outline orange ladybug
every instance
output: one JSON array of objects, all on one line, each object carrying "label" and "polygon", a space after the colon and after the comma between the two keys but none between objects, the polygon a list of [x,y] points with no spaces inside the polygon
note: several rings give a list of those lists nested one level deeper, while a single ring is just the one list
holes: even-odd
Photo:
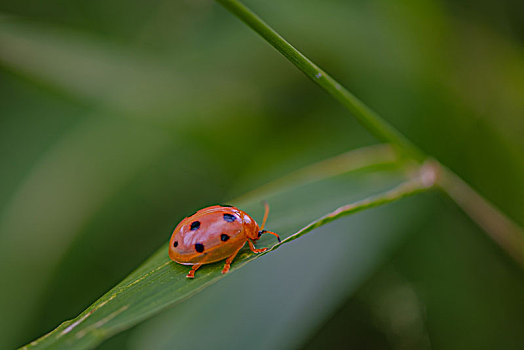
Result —
[{"label": "orange ladybug", "polygon": [[233,260],[241,248],[248,242],[250,249],[255,253],[265,252],[269,248],[256,249],[254,244],[264,232],[275,235],[280,242],[278,234],[263,229],[268,216],[269,208],[265,202],[265,213],[261,227],[247,213],[233,206],[217,205],[205,208],[182,220],[175,229],[170,240],[169,249],[169,257],[177,263],[185,265],[192,265],[192,269],[187,274],[186,278],[194,278],[195,271],[202,265],[226,259],[225,265],[222,271],[223,274],[227,273]]}]

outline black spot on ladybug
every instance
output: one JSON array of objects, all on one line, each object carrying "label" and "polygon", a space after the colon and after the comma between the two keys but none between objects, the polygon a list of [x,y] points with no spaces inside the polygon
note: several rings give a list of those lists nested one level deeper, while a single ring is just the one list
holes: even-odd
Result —
[{"label": "black spot on ladybug", "polygon": [[232,205],[224,204],[220,204],[221,207],[234,207]]},{"label": "black spot on ladybug", "polygon": [[173,245],[175,247],[179,246],[178,245],[178,241],[175,241]]},{"label": "black spot on ladybug", "polygon": [[200,222],[199,221],[195,221],[191,223],[190,230],[195,231],[193,230],[197,230],[200,226]]},{"label": "black spot on ladybug", "polygon": [[195,246],[195,250],[200,253],[202,253],[204,250],[204,245],[200,243],[196,243]]},{"label": "black spot on ladybug", "polygon": [[225,234],[221,234],[220,239],[221,237],[221,241],[225,241],[224,242],[228,240],[230,237],[229,235]]},{"label": "black spot on ladybug", "polygon": [[230,214],[223,214],[223,217],[226,222],[233,222],[237,219],[236,218],[234,215]]}]

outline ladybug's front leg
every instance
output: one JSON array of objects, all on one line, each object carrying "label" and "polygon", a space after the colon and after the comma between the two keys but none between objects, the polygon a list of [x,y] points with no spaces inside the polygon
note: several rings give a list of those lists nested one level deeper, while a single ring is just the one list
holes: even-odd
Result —
[{"label": "ladybug's front leg", "polygon": [[201,264],[194,264],[192,268],[186,276],[188,278],[194,278],[195,271],[200,267],[203,265]]},{"label": "ladybug's front leg", "polygon": [[231,256],[226,259],[226,262],[222,271],[222,275],[223,274],[227,273],[230,269],[230,266],[232,262],[238,253],[239,251],[243,246],[243,244],[239,249],[234,252]]},{"label": "ladybug's front leg", "polygon": [[264,252],[268,250],[268,248],[256,249],[252,241],[250,240],[248,240],[249,246],[252,252],[256,253],[260,253]]}]

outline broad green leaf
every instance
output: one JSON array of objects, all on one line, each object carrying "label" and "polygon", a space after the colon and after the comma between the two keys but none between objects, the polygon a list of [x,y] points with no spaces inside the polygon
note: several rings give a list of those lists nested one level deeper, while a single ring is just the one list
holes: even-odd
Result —
[{"label": "broad green leaf", "polygon": [[[195,294],[199,291],[224,277],[221,272],[223,262],[204,266],[197,273],[197,278],[190,280],[185,279],[188,268],[170,261],[167,255],[167,246],[163,246],[139,268],[98,300],[75,319],[63,323],[55,330],[36,341],[28,344],[27,348],[43,348],[50,346],[57,348],[90,348],[116,333],[130,327],[175,304]],[[368,150],[368,161],[359,163],[356,170],[353,163],[355,159],[361,159],[361,153],[356,153],[359,157],[346,157],[345,162],[347,171],[328,171],[325,177],[318,176],[314,179],[303,175],[312,169],[295,174],[297,181],[291,186],[287,185],[279,189],[260,193],[242,200],[231,202],[260,219],[262,212],[261,200],[265,198],[270,204],[272,209],[267,227],[279,233],[286,243],[316,227],[308,224],[339,207],[371,196],[389,191],[392,195],[386,195],[386,202],[401,197],[394,188],[410,179],[406,172],[406,165],[392,159],[390,151],[378,148]],[[269,258],[278,251],[255,255],[247,249],[243,249],[232,266],[232,273],[247,263],[264,255]],[[266,235],[259,241],[258,246],[272,246],[274,240]],[[406,193],[413,193],[424,187],[410,189],[408,185]],[[325,217],[324,222],[330,221],[331,217]],[[361,208],[368,207],[365,200]],[[166,232],[166,242],[170,236]]]},{"label": "broad green leaf", "polygon": [[[247,265],[236,273],[203,291],[189,300],[129,331],[126,343],[132,349],[171,350],[174,344],[181,349],[299,349],[335,313],[337,308],[380,268],[406,239],[407,235],[415,235],[426,222],[425,218],[429,210],[426,196],[417,196],[378,208],[345,217],[317,229],[306,236],[280,248],[272,254]],[[111,339],[103,348],[110,349],[115,345]]]}]

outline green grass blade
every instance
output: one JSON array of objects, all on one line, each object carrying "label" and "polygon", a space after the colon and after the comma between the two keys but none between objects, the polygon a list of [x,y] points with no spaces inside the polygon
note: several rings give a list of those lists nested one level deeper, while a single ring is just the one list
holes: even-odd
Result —
[{"label": "green grass blade", "polygon": [[[328,170],[325,176],[318,175],[314,181],[302,175],[311,172],[311,167],[304,172],[298,172],[297,178],[302,177],[302,181],[291,186],[286,186],[253,196],[247,199],[231,202],[260,218],[262,212],[261,199],[267,199],[272,208],[269,223],[269,228],[281,234],[283,242],[273,246],[271,254],[279,254],[275,249],[341,216],[383,204],[429,189],[432,184],[426,167],[422,172],[408,173],[406,164],[402,164],[388,157],[382,157],[378,151],[376,158],[371,157],[357,169],[351,166],[351,154],[347,156],[349,172],[337,171],[335,175]],[[167,254],[167,246],[163,246],[140,267],[74,319],[63,323],[56,329],[39,339],[25,346],[26,349],[53,348],[91,348],[113,335],[136,324],[177,303],[194,295],[199,291],[224,277],[221,273],[222,263],[206,265],[199,270],[194,280],[187,280],[185,276],[189,268],[170,261]],[[243,249],[232,266],[232,271],[268,253],[255,255],[247,249]],[[262,237],[259,246],[269,246],[275,241],[270,237]],[[348,206],[342,206],[349,202],[356,202]]]},{"label": "green grass blade", "polygon": [[245,23],[258,33],[314,82],[324,89],[346,107],[357,119],[364,126],[381,141],[389,143],[399,148],[399,150],[420,161],[428,158],[421,150],[405,137],[396,129],[379,116],[355,96],[329,75],[289,43],[265,22],[249,9],[240,2],[235,0],[216,0]]}]

